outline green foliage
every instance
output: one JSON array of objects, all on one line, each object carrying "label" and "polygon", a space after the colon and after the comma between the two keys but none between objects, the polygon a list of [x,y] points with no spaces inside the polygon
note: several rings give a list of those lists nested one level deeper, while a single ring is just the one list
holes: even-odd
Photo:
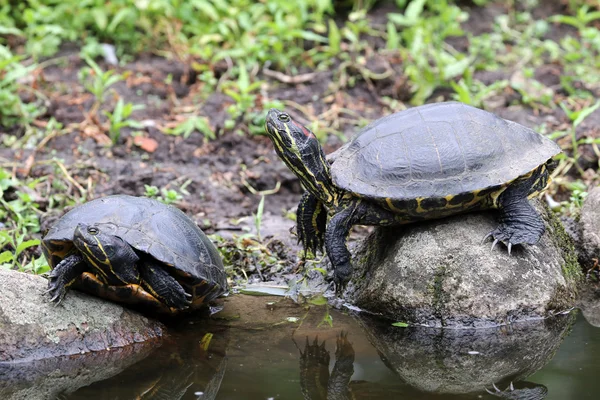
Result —
[{"label": "green foliage", "polygon": [[213,140],[216,138],[215,134],[209,124],[207,117],[199,116],[192,116],[172,128],[164,128],[163,131],[165,134],[177,136],[183,136],[186,140],[194,131],[198,131],[203,134],[205,138]]},{"label": "green foliage", "polygon": [[467,19],[467,14],[460,10],[457,6],[448,4],[446,0],[441,1],[413,0],[408,3],[404,13],[388,13],[389,22],[387,28],[388,37],[387,48],[399,50],[405,61],[405,73],[410,79],[414,95],[411,101],[414,104],[423,104],[436,88],[448,86],[450,80],[464,75],[471,67],[473,59],[466,55],[457,52],[446,43],[445,39],[452,36],[460,36],[464,34],[459,23]]},{"label": "green foliage", "polygon": [[[42,273],[49,269],[41,257],[37,257],[30,251],[40,244],[40,240],[31,236],[40,231],[38,215],[38,205],[29,193],[38,182],[34,181],[26,184],[11,176],[9,172],[0,168],[0,222],[3,226],[0,232],[0,267],[5,268]],[[6,199],[11,192],[11,200]]]},{"label": "green foliage", "polygon": [[[564,103],[560,103],[560,106],[572,123],[568,133],[571,137],[572,153],[570,160],[579,170],[580,174],[583,175],[583,172],[580,168],[577,162],[579,158],[579,145],[584,144],[584,140],[578,140],[576,132],[577,127],[590,115],[600,107],[600,99],[592,105],[576,110],[572,110]],[[600,140],[596,140],[595,143],[600,145]]]},{"label": "green foliage", "polygon": [[82,38],[88,43],[101,42],[115,43],[118,54],[140,52],[149,48],[160,49],[168,46],[179,48],[181,54],[190,53],[208,60],[239,59],[251,63],[271,61],[281,67],[302,53],[303,41],[325,42],[327,39],[315,33],[310,27],[322,25],[325,13],[332,10],[331,0],[306,0],[295,2],[280,0],[261,2],[250,0],[115,0],[108,2],[101,0],[35,0],[16,2],[0,0],[0,21],[7,21],[8,27],[19,32],[27,39],[26,52],[36,57],[54,55],[63,41],[76,41]]},{"label": "green foliage", "polygon": [[[27,85],[21,85],[18,81],[31,74],[38,66],[34,63],[26,66],[21,63],[23,56],[16,56],[5,46],[0,43],[0,127],[9,127],[19,122],[26,125],[39,115],[43,113],[45,109],[39,101],[27,103],[23,102],[19,95],[20,89],[25,89]],[[36,91],[28,90],[38,96]],[[0,35],[2,31],[2,27],[0,27]]]},{"label": "green foliage", "polygon": [[[182,200],[183,196],[177,191],[173,189],[161,188],[160,190],[158,187],[150,185],[144,185],[145,189],[145,196],[150,198],[155,199],[166,204],[171,204]],[[186,185],[182,185],[180,189],[184,194],[188,194],[185,190]]]},{"label": "green foliage", "polygon": [[104,112],[108,119],[109,123],[109,136],[113,144],[117,144],[120,137],[121,129],[126,127],[138,129],[142,128],[142,125],[137,121],[130,119],[129,118],[133,111],[144,108],[144,105],[134,105],[131,103],[124,103],[120,97],[112,113],[107,111]]},{"label": "green foliage", "polygon": [[124,79],[124,75],[118,74],[113,70],[102,71],[98,64],[88,57],[84,57],[85,61],[90,66],[82,68],[79,72],[79,79],[86,89],[95,96],[96,101],[93,108],[96,109],[104,102],[106,94],[110,86]]}]

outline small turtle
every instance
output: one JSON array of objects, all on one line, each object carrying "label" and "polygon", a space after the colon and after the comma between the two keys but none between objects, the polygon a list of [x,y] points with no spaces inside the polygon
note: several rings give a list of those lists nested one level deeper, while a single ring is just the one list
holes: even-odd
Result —
[{"label": "small turtle", "polygon": [[352,268],[345,240],[354,224],[386,226],[397,225],[496,207],[500,212],[500,225],[485,238],[492,236],[495,244],[500,241],[507,245],[509,253],[513,245],[537,243],[545,229],[544,222],[527,200],[545,190],[554,164],[551,158],[562,151],[555,143],[530,129],[487,112],[458,102],[447,102],[416,107],[376,120],[327,159],[316,137],[310,130],[293,120],[288,113],[271,108],[266,119],[266,131],[281,159],[301,181],[306,191],[300,201],[297,211],[298,236],[305,249],[314,253],[324,245],[334,269],[334,281],[340,289],[350,278]]},{"label": "small turtle", "polygon": [[65,214],[48,232],[42,240],[42,249],[51,269],[48,290],[54,302],[60,303],[72,285],[87,292],[122,303],[132,304],[144,310],[161,313],[174,314],[189,307],[197,308],[222,294],[227,288],[226,276],[220,255],[212,243],[193,221],[177,208],[152,199],[121,195],[115,195],[94,200],[77,207]]}]

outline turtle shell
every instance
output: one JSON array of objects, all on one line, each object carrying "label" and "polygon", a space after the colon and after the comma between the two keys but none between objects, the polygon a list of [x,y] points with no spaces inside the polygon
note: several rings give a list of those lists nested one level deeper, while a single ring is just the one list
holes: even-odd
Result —
[{"label": "turtle shell", "polygon": [[409,109],[377,120],[359,132],[357,136],[341,148],[330,158],[333,181],[337,186],[359,196],[383,203],[388,199],[404,201],[419,198],[448,198],[480,191],[485,189],[505,186],[519,177],[527,175],[561,151],[555,143],[532,130],[514,122],[503,119],[491,113],[457,102],[447,102],[426,105]]},{"label": "turtle shell", "polygon": [[74,249],[73,240],[74,231],[79,223],[94,224],[102,227],[103,231],[120,237],[136,250],[148,254],[168,268],[174,268],[173,274],[177,280],[192,290],[192,305],[198,305],[198,296],[202,296],[201,303],[211,300],[224,292],[227,287],[226,275],[220,255],[211,241],[190,218],[177,208],[152,199],[122,195],[117,195],[96,199],[70,210],[55,223],[42,240],[42,249],[52,269]]}]

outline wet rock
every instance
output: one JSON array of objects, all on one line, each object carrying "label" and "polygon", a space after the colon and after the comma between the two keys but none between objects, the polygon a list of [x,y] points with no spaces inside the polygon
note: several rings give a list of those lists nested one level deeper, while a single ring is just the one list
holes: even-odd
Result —
[{"label": "wet rock", "polygon": [[0,364],[8,362],[24,362],[59,356],[79,354],[122,347],[141,342],[159,339],[163,333],[163,326],[158,322],[153,321],[115,304],[74,291],[70,293],[60,305],[56,306],[44,295],[47,285],[47,280],[41,277],[9,270],[0,270]]},{"label": "wet rock", "polygon": [[[503,389],[513,382],[516,389],[524,386],[520,382],[542,368],[550,361],[575,321],[575,312],[549,319],[517,323],[501,327],[482,329],[446,329],[419,327],[398,328],[387,322],[364,316],[360,317],[359,321],[370,341],[377,349],[385,365],[409,385],[423,392],[442,394],[461,394],[485,391],[496,386]],[[543,386],[536,390],[533,386],[527,391],[532,393],[544,392]]]},{"label": "wet rock", "polygon": [[94,352],[81,355],[58,357],[28,362],[10,363],[0,363],[0,398],[4,400],[37,400],[56,399],[98,381],[102,381],[118,374],[130,366],[147,357],[155,347],[153,343],[145,342],[107,351]]},{"label": "wet rock", "polygon": [[579,259],[582,266],[586,270],[596,266],[600,257],[600,187],[596,187],[589,191],[581,211],[579,222],[580,235],[576,245],[579,252]]},{"label": "wet rock", "polygon": [[589,324],[595,327],[600,328],[600,288],[596,285],[587,285],[582,288],[578,301],[578,306],[581,310],[584,317]]},{"label": "wet rock", "polygon": [[492,212],[465,214],[446,219],[409,225],[405,227],[377,228],[364,242],[354,258],[355,271],[346,296],[351,303],[361,308],[395,320],[435,327],[485,327],[533,318],[544,317],[557,311],[562,311],[574,305],[577,287],[581,274],[572,243],[559,221],[536,202],[536,206],[547,222],[547,230],[537,245],[515,247],[510,255],[501,243],[491,252],[489,243],[481,244],[484,236],[498,225]]}]

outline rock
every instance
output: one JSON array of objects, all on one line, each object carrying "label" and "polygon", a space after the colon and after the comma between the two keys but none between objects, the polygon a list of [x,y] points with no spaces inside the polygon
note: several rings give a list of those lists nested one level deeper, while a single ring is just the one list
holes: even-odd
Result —
[{"label": "rock", "polygon": [[103,381],[119,374],[124,370],[142,360],[151,354],[156,347],[153,342],[138,343],[109,351],[92,352],[81,355],[57,357],[28,362],[6,363],[0,363],[0,398],[4,400],[36,400],[57,399],[73,392],[80,388],[89,386],[95,382]]},{"label": "rock", "polygon": [[[393,326],[388,322],[361,315],[359,321],[371,343],[377,350],[386,366],[400,377],[403,382],[425,393],[448,394],[462,394],[478,392],[493,388],[492,383],[503,390],[512,380],[517,388],[522,387],[524,383],[518,383],[542,368],[550,361],[576,320],[576,312],[544,320],[526,321],[507,326],[481,329],[445,329],[421,327],[413,327],[401,328]],[[531,393],[542,392],[546,389],[537,385],[526,391]],[[513,398],[533,398],[531,397],[509,397]]]},{"label": "rock", "polygon": [[597,265],[600,258],[600,187],[596,187],[589,191],[582,207],[579,222],[580,223],[581,235],[577,247],[579,251],[579,259],[583,268],[587,270]]},{"label": "rock", "polygon": [[57,306],[50,302],[45,294],[47,282],[43,277],[8,270],[0,270],[0,363],[11,362],[23,362],[59,356],[79,354],[122,347],[141,342],[160,339],[164,330],[163,325],[113,303],[73,291]]},{"label": "rock", "polygon": [[590,284],[592,285],[585,285],[582,289],[578,301],[578,307],[581,310],[584,317],[589,324],[600,329],[600,290],[596,285]]},{"label": "rock", "polygon": [[345,296],[351,303],[365,310],[399,321],[435,327],[486,327],[534,318],[544,317],[554,312],[566,310],[574,305],[578,282],[582,279],[572,242],[557,219],[546,211],[539,202],[535,202],[537,209],[547,221],[547,230],[537,245],[514,247],[510,256],[502,243],[490,252],[490,242],[482,244],[482,239],[498,225],[492,212],[473,213],[401,227],[378,228],[366,238],[353,260],[355,271]]}]

